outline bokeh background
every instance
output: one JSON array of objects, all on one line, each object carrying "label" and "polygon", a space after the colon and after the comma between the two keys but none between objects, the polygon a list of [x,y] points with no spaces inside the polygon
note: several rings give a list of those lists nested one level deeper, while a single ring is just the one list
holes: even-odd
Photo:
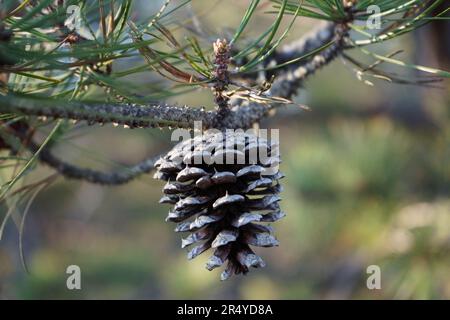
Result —
[{"label": "bokeh background", "polygon": [[[267,267],[223,282],[219,281],[220,270],[209,272],[203,267],[207,254],[189,262],[180,246],[180,235],[173,232],[174,225],[164,222],[168,207],[157,203],[163,186],[149,175],[124,186],[104,187],[60,178],[36,197],[28,212],[23,235],[23,253],[28,271],[24,268],[20,257],[18,228],[23,210],[18,209],[6,226],[0,245],[0,298],[39,299],[302,299],[412,299],[450,299],[450,87],[448,81],[436,84],[436,88],[400,85],[372,79],[372,86],[357,78],[354,68],[339,59],[307,81],[296,100],[309,106],[312,110],[306,113],[293,106],[284,108],[274,117],[262,123],[262,127],[279,128],[283,161],[280,169],[286,174],[282,206],[288,217],[274,224],[280,247],[257,250],[267,262]],[[98,168],[111,168],[120,163],[134,163],[148,155],[169,149],[170,130],[130,130],[82,125],[71,131],[56,150],[64,159]],[[439,22],[395,40],[373,47],[374,51],[385,54],[403,48],[401,59],[415,63],[449,70],[449,22]],[[176,12],[176,20],[183,21],[193,13],[212,37],[232,35],[249,1],[229,1],[193,1],[192,8]],[[212,106],[211,92],[200,90],[171,98],[171,102],[196,106]],[[66,287],[66,267],[73,264],[80,266],[82,273],[82,291],[69,291]],[[264,14],[267,8],[261,7],[253,19],[248,38],[256,35],[273,21],[273,16]],[[142,19],[159,10],[163,1],[136,1],[134,18]],[[368,290],[366,268],[371,265],[381,266],[382,290]],[[288,39],[294,39],[313,27],[316,21],[299,18]],[[151,73],[128,79],[133,84],[161,80]],[[385,64],[386,70],[407,74],[411,78],[421,76],[414,71]],[[53,173],[50,169],[39,167],[28,177],[29,181]],[[180,40],[187,31],[180,27],[175,33]]]}]

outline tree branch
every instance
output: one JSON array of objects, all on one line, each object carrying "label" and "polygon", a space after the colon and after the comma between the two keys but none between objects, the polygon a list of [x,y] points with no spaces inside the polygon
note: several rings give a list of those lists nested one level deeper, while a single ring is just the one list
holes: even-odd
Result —
[{"label": "tree branch", "polygon": [[[196,108],[173,106],[162,104],[139,105],[135,104],[116,104],[96,103],[92,104],[85,102],[75,101],[67,102],[63,105],[57,100],[32,98],[10,94],[5,96],[0,96],[0,113],[20,113],[31,115],[78,120],[86,120],[89,124],[100,123],[116,123],[133,128],[164,127],[168,126],[186,128],[193,128],[195,121],[201,121],[204,129],[217,127],[217,111],[206,111],[202,108]],[[348,30],[346,24],[326,24],[308,36],[282,48],[276,56],[279,62],[299,56],[301,57],[308,53],[313,52],[327,45],[327,47],[308,59],[300,59],[277,70],[278,75],[269,92],[273,96],[288,98],[294,95],[304,80],[323,66],[331,62],[344,48],[344,43]],[[232,110],[221,119],[221,127],[233,129],[240,128],[245,129],[266,116],[271,109],[279,107],[279,104],[267,105],[235,99],[231,100]]]},{"label": "tree branch", "polygon": [[213,123],[214,112],[210,112],[206,111],[202,108],[193,108],[176,106],[172,106],[165,104],[155,104],[143,105],[123,103],[91,103],[79,101],[68,101],[63,104],[59,101],[50,99],[31,98],[18,95],[10,94],[6,96],[0,96],[0,113],[21,113],[27,115],[43,116],[53,118],[59,118],[77,120],[85,120],[90,124],[99,123],[103,124],[112,123],[123,125],[132,128],[163,127],[171,127],[192,128],[195,121],[203,121],[206,123]]},{"label": "tree branch", "polygon": [[[195,108],[172,106],[164,104],[152,104],[148,105],[92,103],[74,101],[66,102],[63,106],[58,100],[33,98],[10,94],[5,96],[0,95],[0,113],[19,113],[30,115],[79,120],[86,120],[89,124],[100,123],[115,123],[134,128],[158,127],[169,126],[187,128],[193,128],[195,121],[201,121],[204,129],[212,128],[217,126],[217,111],[206,111],[202,108]],[[276,78],[269,91],[269,95],[289,98],[294,95],[305,79],[330,62],[344,50],[344,44],[348,31],[346,24],[331,24],[327,23],[309,35],[284,47],[271,58],[267,65],[274,64],[282,64],[315,51],[327,45],[325,49],[310,57],[286,65],[263,75],[265,79],[275,72]],[[143,174],[151,171],[157,158],[148,158],[137,164],[120,171],[109,173],[80,167],[63,161],[52,154],[49,149],[43,149],[39,156],[40,161],[48,165],[66,177],[85,180],[93,183],[111,185],[117,185],[126,183]],[[280,104],[266,105],[239,99],[231,99],[232,109],[221,118],[220,124],[222,128],[238,129],[237,128],[247,129],[267,115],[269,111],[280,106]],[[31,151],[36,151],[39,146],[32,143],[28,145]]]},{"label": "tree branch", "polygon": [[[322,47],[332,42],[335,35],[336,24],[329,22],[320,22],[317,26],[300,38],[287,44],[276,50],[259,65],[259,70],[264,70],[241,74],[237,74],[233,79],[240,79],[253,81],[270,79],[273,76],[281,75],[296,65],[304,64],[312,57],[308,57]],[[282,67],[276,67],[282,65]]]},{"label": "tree branch", "polygon": [[[318,70],[332,61],[344,50],[345,41],[348,33],[348,28],[346,24],[327,24],[314,32],[304,39],[297,41],[281,50],[286,53],[282,57],[288,58],[295,57],[295,52],[301,56],[306,55],[305,51],[310,52],[329,44],[327,48],[308,59],[299,61],[285,66],[279,74],[271,87],[269,94],[273,96],[277,96],[289,99],[295,94],[306,78],[313,74]],[[233,107],[232,111],[227,118],[223,119],[223,126],[229,128],[248,128],[265,116],[273,109],[283,105],[277,104],[263,105],[259,103],[244,101],[235,98],[232,102]]]},{"label": "tree branch", "polygon": [[[63,161],[52,154],[48,148],[42,150],[39,156],[39,160],[56,170],[60,174],[68,178],[84,180],[93,183],[107,185],[118,185],[127,183],[143,174],[148,173],[154,169],[154,164],[159,158],[159,156],[148,158],[134,165],[122,169],[116,172],[104,172],[80,167]],[[37,144],[31,143],[28,146],[31,151],[34,152],[40,147]]]},{"label": "tree branch", "polygon": [[299,62],[287,65],[287,67],[282,74],[277,77],[271,89],[271,94],[275,96],[288,97],[292,97],[303,82],[307,78],[323,67],[331,62],[343,51],[348,33],[349,27],[345,24],[337,24],[333,26],[333,32],[329,33],[329,26],[325,26],[326,30],[323,34],[322,31],[317,32],[319,40],[314,42],[317,47],[309,47],[313,51],[325,46],[328,45],[327,47],[304,62],[300,60]]}]

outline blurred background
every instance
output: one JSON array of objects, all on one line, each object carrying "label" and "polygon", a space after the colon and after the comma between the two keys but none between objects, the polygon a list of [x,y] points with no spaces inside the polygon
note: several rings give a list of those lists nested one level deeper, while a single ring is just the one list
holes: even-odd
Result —
[{"label": "blurred background", "polygon": [[[260,125],[265,128],[279,128],[283,163],[280,168],[285,174],[282,207],[288,216],[274,225],[281,246],[257,251],[267,263],[267,267],[220,283],[218,270],[210,272],[203,267],[208,255],[201,255],[193,261],[186,261],[186,252],[180,248],[181,236],[173,232],[174,224],[164,222],[169,206],[158,204],[163,184],[147,176],[121,187],[104,187],[60,178],[48,188],[39,193],[31,205],[24,224],[22,260],[18,232],[22,211],[15,212],[7,224],[0,246],[0,299],[242,299],[450,299],[450,293],[450,129],[450,86],[448,81],[435,84],[435,88],[394,84],[383,80],[358,78],[353,66],[338,59],[307,81],[296,100],[309,106],[312,111],[300,111],[295,105],[284,108]],[[56,150],[61,157],[76,163],[98,168],[108,168],[117,163],[135,163],[146,156],[169,149],[170,130],[131,130],[82,125],[71,131]],[[449,70],[450,29],[448,21],[431,24],[411,34],[373,47],[374,52],[385,54],[402,49],[401,59],[414,63]],[[230,35],[238,25],[249,1],[193,1],[191,8],[175,12],[180,22],[194,14],[212,39]],[[173,97],[170,101],[195,106],[212,106],[212,95],[207,89]],[[267,9],[262,6],[252,20],[246,36],[250,39],[273,21],[273,15],[263,14]],[[142,19],[158,10],[164,1],[136,1],[133,18]],[[79,265],[82,273],[82,290],[69,291],[66,287],[68,265]],[[381,267],[381,290],[370,290],[366,287],[367,269],[371,264]],[[295,39],[315,25],[317,21],[299,18],[287,41]],[[148,81],[161,81],[157,76],[143,73],[127,80],[134,84],[144,84]],[[411,79],[419,76],[417,72],[384,64],[385,70],[406,74]],[[42,165],[28,177],[28,181],[53,173]],[[180,27],[175,33],[182,42],[186,30]]]}]

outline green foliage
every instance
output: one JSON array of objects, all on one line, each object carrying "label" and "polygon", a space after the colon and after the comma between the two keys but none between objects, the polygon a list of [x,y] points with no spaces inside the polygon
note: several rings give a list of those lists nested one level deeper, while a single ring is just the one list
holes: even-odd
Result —
[{"label": "green foliage", "polygon": [[[0,68],[10,73],[9,91],[30,94],[51,95],[60,99],[81,99],[88,96],[104,99],[124,98],[130,101],[141,102],[156,99],[160,100],[185,91],[182,87],[187,85],[190,89],[203,86],[202,82],[211,80],[212,65],[209,60],[212,46],[194,36],[189,37],[185,43],[179,43],[170,31],[177,28],[171,18],[179,10],[183,10],[190,1],[182,1],[169,11],[164,5],[162,11],[141,21],[135,21],[135,31],[130,27],[133,0],[95,2],[67,0],[64,7],[55,7],[52,0],[45,0],[34,6],[26,2],[6,13],[3,25],[15,35],[10,42],[0,43],[2,55],[5,59],[15,61],[14,66]],[[239,68],[238,73],[249,73],[278,48],[293,25],[297,15],[332,21],[339,21],[347,17],[341,2],[337,1],[273,1],[276,15],[272,24],[248,45],[242,45],[248,23],[257,11],[260,1],[251,1],[231,41],[238,51],[233,58],[248,57],[248,62]],[[368,18],[366,10],[375,1],[358,1],[353,14],[356,20],[352,27],[366,38],[354,40],[355,45],[359,46],[394,38],[413,30],[439,17],[430,17],[430,12],[443,1],[433,1],[424,11],[417,11],[419,1],[376,1],[382,11],[383,31],[375,35],[365,32],[365,26],[357,23]],[[134,74],[164,71],[161,61],[175,68],[200,79],[196,85],[184,81],[170,88],[166,88],[156,81],[146,84],[146,94],[142,97],[142,87],[129,83],[128,79]],[[65,8],[74,3],[81,7],[82,26],[91,38],[67,44],[67,37],[71,32],[63,25],[67,17]],[[145,63],[122,70],[116,70],[116,64],[124,64],[128,61],[136,61],[145,48],[153,50],[152,58],[145,58]],[[287,27],[280,33],[281,22],[288,15],[295,15]],[[424,68],[420,70],[448,77],[448,73]],[[298,61],[298,59],[270,68],[277,69]],[[130,41],[137,29],[141,40]],[[8,0],[4,8],[14,8],[14,1]],[[385,57],[387,63],[399,63]],[[48,12],[42,11],[52,5],[53,9]]]}]

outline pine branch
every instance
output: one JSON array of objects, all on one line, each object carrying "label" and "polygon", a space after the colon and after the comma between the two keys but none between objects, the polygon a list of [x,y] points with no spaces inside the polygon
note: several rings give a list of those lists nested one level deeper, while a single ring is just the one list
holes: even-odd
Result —
[{"label": "pine branch", "polygon": [[[60,101],[48,99],[38,99],[9,94],[5,96],[0,96],[0,113],[11,113],[77,120],[86,120],[89,124],[100,123],[114,123],[134,128],[161,127],[170,127],[193,128],[195,121],[201,121],[204,129],[217,127],[217,111],[206,111],[202,108],[194,108],[174,106],[163,104],[155,104],[145,105],[118,103],[92,103],[74,101],[66,102],[62,105]],[[326,24],[312,34],[282,49],[283,57],[294,57],[296,53],[302,56],[305,51],[312,52],[328,44],[330,46],[308,59],[302,59],[286,65],[278,70],[279,74],[272,86],[269,94],[288,98],[295,94],[302,82],[310,75],[323,66],[331,62],[343,49],[343,42],[347,32],[346,26],[341,24],[334,25]],[[232,103],[233,109],[221,118],[221,127],[233,129],[240,128],[247,128],[267,115],[270,110],[279,106],[279,104],[265,105],[233,99]]]},{"label": "pine branch", "polygon": [[[82,102],[73,101],[67,102],[63,105],[55,100],[45,99],[33,99],[8,95],[10,96],[0,96],[0,113],[13,113],[53,118],[56,119],[69,119],[79,121],[86,121],[90,124],[101,123],[101,124],[112,123],[122,125],[131,128],[166,127],[167,126],[185,128],[189,129],[194,127],[194,121],[200,121],[204,129],[214,128],[217,124],[217,118],[219,114],[217,111],[206,111],[202,108],[179,107],[159,104],[151,105],[123,104],[125,103],[115,104],[90,104]],[[250,126],[253,122],[261,117],[257,109],[263,109],[262,105],[254,105],[250,108],[244,107],[240,108],[239,106],[233,109],[222,118],[222,122],[228,128],[245,128]]]},{"label": "pine branch", "polygon": [[261,79],[262,73],[264,79],[270,79],[273,75],[276,76],[282,74],[288,70],[305,63],[309,60],[314,53],[333,41],[335,34],[336,23],[323,22],[317,24],[317,26],[300,38],[290,43],[283,46],[279,49],[274,51],[271,55],[260,64],[259,69],[253,72],[237,74],[233,79],[239,78],[243,79],[256,81],[259,76]]},{"label": "pine branch", "polygon": [[[118,185],[127,183],[135,179],[143,174],[148,173],[154,169],[154,164],[159,158],[159,156],[148,158],[132,166],[127,167],[115,172],[104,172],[86,168],[79,167],[75,165],[65,162],[52,154],[50,150],[47,148],[42,150],[39,156],[39,160],[51,167],[66,178],[79,179],[98,184],[109,185]],[[33,152],[39,149],[38,144],[30,143],[27,147]]]},{"label": "pine branch", "polygon": [[55,118],[69,119],[79,121],[86,121],[90,124],[98,123],[102,124],[111,123],[122,125],[132,128],[163,127],[171,127],[192,128],[195,121],[203,121],[207,124],[212,124],[214,113],[206,111],[202,108],[194,108],[175,106],[170,106],[166,104],[153,104],[143,105],[124,103],[90,103],[78,101],[68,101],[63,104],[59,100],[29,98],[27,97],[10,94],[6,96],[0,96],[0,113],[14,113]]},{"label": "pine branch", "polygon": [[[288,64],[282,74],[277,77],[271,88],[271,94],[274,95],[284,97],[292,97],[305,79],[314,74],[320,69],[331,62],[341,53],[345,50],[346,39],[348,35],[349,28],[346,23],[333,25],[332,28],[328,25],[317,31],[315,40],[306,41],[305,44],[309,43],[308,47],[313,51],[328,45],[329,46],[314,55],[305,62],[301,60],[292,64]],[[311,46],[315,43],[315,47]]]},{"label": "pine branch", "polygon": [[[285,45],[275,52],[272,58],[276,61],[277,65],[279,65],[296,59],[300,57],[304,57],[320,48],[326,44],[332,41],[335,34],[336,24],[328,22],[321,22],[309,32],[299,39]],[[268,64],[273,64],[269,59]]]},{"label": "pine branch", "polygon": [[[284,49],[284,52],[289,52],[288,56],[295,56],[294,51],[301,55],[307,50],[309,52],[330,44],[327,48],[314,55],[306,61],[302,60],[288,65],[277,71],[280,73],[272,85],[269,94],[273,96],[277,96],[289,99],[294,96],[304,80],[321,68],[334,60],[345,49],[345,42],[348,32],[348,28],[346,24],[326,24],[304,39],[296,41],[296,45],[290,45],[291,50]],[[228,128],[248,128],[268,115],[271,110],[283,105],[275,103],[268,105],[264,105],[254,102],[244,101],[240,100],[232,100],[233,107],[232,111],[227,118],[223,119],[223,125]]]}]

